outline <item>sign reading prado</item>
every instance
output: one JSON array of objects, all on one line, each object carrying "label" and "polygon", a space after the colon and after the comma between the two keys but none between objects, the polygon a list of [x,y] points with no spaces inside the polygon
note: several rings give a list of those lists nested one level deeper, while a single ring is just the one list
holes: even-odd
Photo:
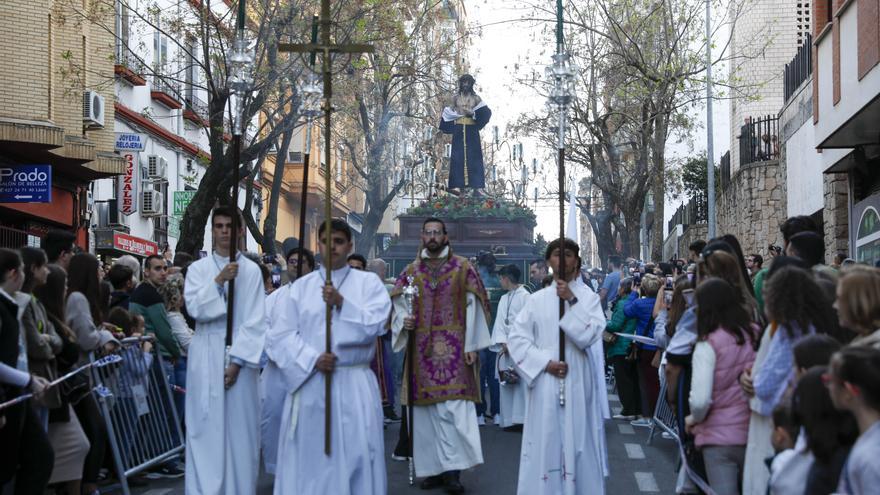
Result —
[{"label": "sign reading prado", "polygon": [[52,165],[18,165],[16,166],[0,167],[0,203],[51,203],[52,178]]}]

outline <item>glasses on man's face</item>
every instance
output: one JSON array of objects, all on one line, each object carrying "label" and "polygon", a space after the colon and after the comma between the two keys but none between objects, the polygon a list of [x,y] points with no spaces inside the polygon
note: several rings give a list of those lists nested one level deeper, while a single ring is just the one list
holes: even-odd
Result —
[{"label": "glasses on man's face", "polygon": [[423,229],[422,234],[427,237],[441,237],[446,234],[441,230],[424,230]]}]

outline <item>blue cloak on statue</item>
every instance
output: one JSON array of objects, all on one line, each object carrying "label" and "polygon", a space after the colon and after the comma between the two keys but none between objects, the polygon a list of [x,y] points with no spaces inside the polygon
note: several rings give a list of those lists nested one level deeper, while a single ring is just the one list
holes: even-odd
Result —
[{"label": "blue cloak on statue", "polygon": [[449,107],[444,108],[439,127],[441,132],[452,135],[449,181],[449,189],[467,187],[476,189],[485,188],[484,167],[482,148],[479,133],[487,124],[491,117],[491,111],[485,102],[481,101],[474,109],[474,118],[462,116]]}]

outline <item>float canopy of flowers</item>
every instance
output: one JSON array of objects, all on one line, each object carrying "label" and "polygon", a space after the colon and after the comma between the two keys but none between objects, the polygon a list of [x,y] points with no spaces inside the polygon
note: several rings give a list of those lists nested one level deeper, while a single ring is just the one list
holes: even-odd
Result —
[{"label": "float canopy of flowers", "polygon": [[412,207],[407,210],[407,215],[434,216],[449,218],[495,218],[511,220],[524,219],[529,227],[536,227],[536,217],[534,212],[527,207],[501,199],[482,197],[458,197],[451,195],[447,195],[421,202],[418,206]]}]

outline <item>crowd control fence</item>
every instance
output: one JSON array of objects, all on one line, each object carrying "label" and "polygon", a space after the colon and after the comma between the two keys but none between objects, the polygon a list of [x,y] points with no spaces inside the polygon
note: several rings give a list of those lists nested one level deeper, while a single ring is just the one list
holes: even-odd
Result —
[{"label": "crowd control fence", "polygon": [[[121,348],[117,352],[123,359],[110,366],[92,367],[92,376],[96,384],[95,390],[107,428],[115,466],[123,495],[129,495],[128,478],[145,470],[175,458],[183,452],[185,440],[176,408],[160,354],[143,352],[142,343],[155,341],[153,336],[125,338],[121,342]],[[94,361],[95,357],[90,355],[90,360]]]}]

